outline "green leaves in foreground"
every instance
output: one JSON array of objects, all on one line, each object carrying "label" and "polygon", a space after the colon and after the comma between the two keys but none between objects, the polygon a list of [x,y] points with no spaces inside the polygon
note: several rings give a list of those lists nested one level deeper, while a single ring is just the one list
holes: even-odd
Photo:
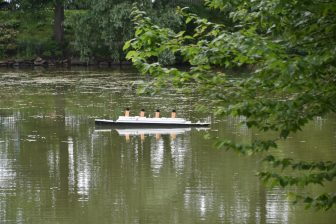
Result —
[{"label": "green leaves in foreground", "polygon": [[261,179],[265,181],[265,182],[270,181],[274,184],[271,185],[279,185],[282,187],[297,185],[298,186],[305,186],[311,184],[319,184],[323,186],[323,182],[328,181],[333,181],[336,175],[336,170],[332,170],[334,171],[326,172],[316,172],[305,175],[300,174],[300,176],[292,177],[294,176],[284,176],[276,173],[270,172],[259,172],[258,175]]},{"label": "green leaves in foreground", "polygon": [[[277,135],[271,140],[256,140],[249,144],[242,144],[226,140],[218,141],[218,148],[231,149],[244,154],[249,154],[274,150],[277,146],[276,140],[285,140],[293,133],[298,132],[316,116],[322,117],[329,113],[336,112],[336,29],[335,4],[331,1],[324,2],[308,1],[266,1],[262,0],[248,1],[222,1],[206,0],[206,5],[216,13],[227,15],[222,22],[214,22],[191,13],[185,8],[178,8],[176,14],[185,21],[186,29],[178,31],[158,26],[142,11],[135,6],[132,11],[133,22],[135,23],[135,37],[126,43],[123,49],[128,51],[127,57],[142,74],[151,75],[154,81],[146,89],[159,89],[173,88],[188,93],[193,92],[206,99],[208,104],[198,106],[209,112],[209,108],[219,117],[233,116],[241,118],[241,124],[260,132],[271,131]],[[323,185],[335,181],[335,165],[333,161],[307,161],[295,162],[292,158],[277,159],[271,155],[264,160],[269,163],[267,171],[258,173],[261,179],[274,185],[285,187],[292,186],[307,186],[313,184]],[[302,201],[314,207],[328,209],[332,207],[335,203],[333,194],[323,194],[317,197],[309,196],[297,196],[295,201]],[[159,55],[167,54],[171,58],[178,58],[189,67],[181,69],[176,67],[166,67],[159,61]],[[293,170],[293,176],[287,176],[275,171],[280,168]],[[239,76],[234,74],[228,75],[228,71],[234,71],[240,69]]]},{"label": "green leaves in foreground", "polygon": [[[269,155],[262,160],[268,165],[274,168],[278,168],[282,169],[278,172],[268,172],[270,171],[259,172],[258,175],[263,181],[271,186],[280,186],[284,188],[288,186],[293,186],[304,187],[313,184],[317,184],[323,187],[325,183],[334,181],[336,174],[336,162],[331,161],[321,162],[323,161],[315,162],[311,162],[303,161],[295,162],[292,158],[276,159],[273,155]],[[302,202],[306,204],[306,208],[315,207],[313,208],[327,210],[333,207],[336,202],[336,197],[335,193],[325,193],[314,197],[297,194],[293,193],[288,193],[288,199],[295,203]],[[282,175],[281,172],[286,169],[290,169],[292,174],[291,176],[286,175]]]},{"label": "green leaves in foreground", "polygon": [[270,155],[266,157],[265,156],[264,161],[271,165],[275,168],[280,167],[282,170],[289,167],[293,169],[294,170],[304,170],[311,171],[315,170],[324,171],[329,171],[336,170],[336,162],[329,161],[323,162],[324,161],[314,162],[301,161],[299,162],[294,162],[294,160],[290,158],[278,159],[277,159],[272,155]]},{"label": "green leaves in foreground", "polygon": [[288,198],[290,200],[295,204],[299,202],[300,202],[304,203],[306,208],[311,208],[311,207],[316,209],[319,210],[323,209],[324,210],[328,210],[332,208],[336,202],[336,194],[334,193],[330,193],[322,194],[316,197],[304,196],[293,193],[289,193]]}]

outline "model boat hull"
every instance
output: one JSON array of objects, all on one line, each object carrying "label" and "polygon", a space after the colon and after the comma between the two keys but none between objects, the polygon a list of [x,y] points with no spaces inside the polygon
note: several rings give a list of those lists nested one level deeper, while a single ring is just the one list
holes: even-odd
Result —
[{"label": "model boat hull", "polygon": [[101,126],[119,127],[126,128],[163,128],[161,127],[168,128],[173,128],[194,127],[207,127],[211,124],[209,123],[179,123],[169,122],[169,120],[163,120],[161,123],[160,120],[155,120],[152,122],[147,120],[145,121],[124,121],[120,122],[111,120],[100,119],[96,119],[94,124]]}]

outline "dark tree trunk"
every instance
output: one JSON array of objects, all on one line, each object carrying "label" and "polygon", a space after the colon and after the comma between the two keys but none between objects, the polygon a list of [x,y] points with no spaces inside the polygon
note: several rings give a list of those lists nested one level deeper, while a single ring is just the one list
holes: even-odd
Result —
[{"label": "dark tree trunk", "polygon": [[56,42],[61,45],[63,44],[64,36],[64,29],[63,25],[64,19],[64,5],[62,0],[57,0],[55,1],[54,18],[54,37]]}]

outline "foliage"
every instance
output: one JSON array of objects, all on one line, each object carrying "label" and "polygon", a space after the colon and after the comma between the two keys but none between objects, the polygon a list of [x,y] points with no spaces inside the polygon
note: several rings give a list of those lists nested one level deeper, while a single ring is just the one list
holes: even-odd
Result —
[{"label": "foliage", "polygon": [[[10,12],[4,14],[8,15],[4,18],[0,17],[0,21],[4,21],[6,18],[10,23],[15,24],[13,28],[17,34],[16,36],[12,38],[12,41],[16,43],[16,49],[11,53],[12,57],[27,58],[32,58],[37,56],[46,57],[59,57],[61,53],[60,49],[52,38],[52,30],[51,26],[53,18],[51,11],[46,10],[42,11],[34,15],[29,14],[31,13],[19,12],[12,13]],[[3,56],[9,56],[9,53]]]},{"label": "foliage", "polygon": [[74,48],[80,52],[81,57],[88,59],[92,57],[99,58],[112,58],[119,60],[121,41],[126,38],[129,38],[132,33],[130,19],[130,8],[124,3],[115,4],[114,2],[104,1],[95,1],[92,5],[91,9],[75,16],[71,19],[72,25],[75,35],[74,43]]},{"label": "foliage", "polygon": [[90,5],[90,1],[86,0],[66,0],[64,4],[65,4],[65,8],[68,9],[76,10],[81,9],[88,9]]},{"label": "foliage", "polygon": [[30,1],[19,0],[10,2],[12,5],[16,5],[0,13],[7,16],[0,16],[0,23],[5,20],[5,24],[11,21],[15,21],[15,27],[13,28],[17,34],[12,40],[16,45],[15,49],[9,54],[8,52],[2,56],[6,57],[25,58],[30,59],[37,56],[46,57],[59,57],[62,52],[53,39],[52,32],[53,16],[53,12],[51,9],[51,1]]},{"label": "foliage", "polygon": [[[90,9],[72,19],[73,24],[71,26],[75,32],[74,48],[78,50],[83,58],[111,58],[116,61],[120,61],[124,59],[125,56],[122,47],[125,41],[133,37],[134,31],[134,26],[131,20],[131,5],[130,1],[99,1],[97,0],[92,2]],[[180,20],[175,15],[172,8],[167,8],[153,9],[151,5],[150,1],[138,1],[156,20],[160,24],[170,27],[174,29],[179,29],[182,24]]]},{"label": "foliage", "polygon": [[8,23],[4,23],[6,24],[0,24],[0,58],[4,57],[5,55],[9,55],[16,51],[17,45],[15,41],[16,35],[17,37],[17,32],[15,29],[15,25]]},{"label": "foliage", "polygon": [[[118,61],[124,60],[125,54],[122,48],[125,41],[133,37],[134,31],[134,25],[131,21],[131,3],[134,1],[124,0],[112,0],[114,1],[100,0],[91,1],[83,0],[78,1],[68,0],[62,1],[65,7],[64,34],[65,43],[57,45],[53,37],[52,25],[55,20],[54,10],[56,1],[48,0],[35,0],[31,1],[23,0],[10,1],[10,7],[3,12],[9,12],[9,17],[18,19],[19,26],[14,29],[18,32],[16,39],[18,45],[15,57],[26,57],[28,58],[37,56],[48,57],[60,57],[63,51],[67,56],[82,57],[82,58],[111,59]],[[138,0],[139,5],[144,9],[155,19],[155,23],[169,27],[176,31],[185,26],[182,22],[180,17],[176,17],[174,8],[175,6],[171,1],[157,0],[154,5],[150,0]],[[161,61],[168,64],[175,63],[176,57],[168,50],[159,56]],[[0,21],[7,21],[5,17]]]},{"label": "foliage", "polygon": [[[245,117],[243,123],[260,131],[275,131],[279,136],[272,140],[257,140],[248,145],[223,140],[218,143],[219,148],[232,148],[248,154],[260,151],[269,151],[277,146],[276,141],[287,138],[291,133],[295,133],[316,116],[322,116],[336,111],[336,32],[336,4],[331,1],[267,1],[263,0],[249,1],[225,1],[207,0],[206,3],[209,8],[220,11],[228,16],[224,23],[215,23],[191,13],[186,8],[178,9],[177,14],[183,17],[188,29],[180,32],[155,25],[145,12],[135,7],[133,11],[133,20],[136,25],[135,38],[125,43],[124,50],[128,49],[127,58],[144,74],[155,76],[154,89],[170,86],[181,88],[188,91],[192,89],[206,96],[212,102],[203,109],[213,109],[218,116],[232,115]],[[259,176],[264,180],[283,187],[290,186],[304,186],[334,181],[336,170],[335,162],[310,162],[306,161],[296,162],[289,158],[276,158],[272,155],[264,160],[268,163],[298,171],[298,176],[283,176],[280,172],[260,172]],[[334,192],[315,197],[298,195],[295,199],[319,209],[330,209],[335,203]],[[181,57],[191,65],[188,71],[164,67],[158,60],[158,56],[168,50]],[[224,71],[238,67],[249,67],[249,72],[241,79],[230,79]]]},{"label": "foliage", "polygon": [[168,50],[161,52],[158,56],[158,62],[163,65],[172,65],[176,63],[176,58],[173,52],[169,50]]}]

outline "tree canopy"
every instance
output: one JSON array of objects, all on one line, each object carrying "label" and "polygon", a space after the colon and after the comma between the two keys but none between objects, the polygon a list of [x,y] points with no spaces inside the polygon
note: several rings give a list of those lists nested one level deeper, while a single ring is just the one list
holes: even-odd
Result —
[{"label": "tree canopy", "polygon": [[[131,20],[131,1],[126,0],[108,1],[95,0],[91,2],[90,8],[87,11],[77,15],[74,20],[73,28],[74,28],[75,39],[74,43],[75,47],[83,58],[106,58],[110,57],[116,61],[123,60],[125,55],[122,49],[123,43],[134,36],[134,25]],[[157,1],[155,6],[151,1],[145,0],[137,0],[138,4],[152,16],[157,23],[167,26],[175,30],[180,29],[182,23],[179,18],[175,16],[174,9],[163,1]]]},{"label": "tree canopy", "polygon": [[[131,20],[131,6],[134,1],[127,0],[115,0],[111,1],[103,0],[96,0],[92,1],[84,0],[75,1],[71,0],[12,0],[1,6],[0,17],[0,23],[7,27],[5,32],[0,33],[0,39],[4,38],[7,41],[1,41],[0,58],[31,58],[36,56],[55,59],[63,58],[80,58],[90,59],[91,62],[106,61],[125,61],[125,55],[122,48],[125,41],[133,37],[134,33],[134,25]],[[177,3],[190,6],[195,10],[206,14],[207,10],[202,7],[199,0],[195,1],[177,1],[157,0],[153,2],[152,0],[137,0],[135,2],[153,18],[157,24],[176,30],[182,29],[185,25],[180,18],[175,16],[175,7]],[[160,62],[170,64],[174,63],[176,58],[167,51],[160,55]],[[7,34],[8,28],[13,29],[18,35],[9,37]],[[9,46],[8,39],[12,41],[16,47]]]},{"label": "tree canopy", "polygon": [[[251,1],[242,0],[236,1],[205,0],[206,6],[226,16],[225,22],[214,22],[189,12],[187,8],[178,8],[177,15],[185,21],[187,29],[177,32],[169,28],[157,26],[145,13],[135,6],[133,10],[133,20],[136,25],[135,37],[125,44],[124,49],[128,50],[127,57],[144,74],[150,74],[156,79],[144,89],[171,87],[180,88],[187,91],[197,91],[209,99],[210,105],[198,107],[205,109],[213,109],[218,116],[244,116],[243,124],[263,132],[272,131],[278,133],[276,138],[267,140],[257,139],[250,144],[245,144],[224,140],[218,141],[218,147],[232,149],[248,154],[262,151],[270,153],[263,160],[274,168],[290,169],[294,171],[292,176],[286,176],[276,169],[270,169],[259,173],[260,178],[267,182],[284,187],[289,186],[305,186],[333,182],[336,175],[336,163],[332,161],[297,161],[288,157],[275,157],[270,150],[277,147],[277,141],[286,139],[291,134],[301,130],[304,125],[317,116],[322,116],[336,111],[336,1],[290,1],[286,0],[274,1],[259,0]],[[318,195],[302,195],[292,194],[291,198],[296,202],[301,201],[318,209],[330,209],[336,202],[335,191]],[[168,51],[191,65],[187,71],[172,67],[166,67],[158,61],[159,55]],[[244,78],[232,79],[226,73],[229,69],[246,67]]]}]

